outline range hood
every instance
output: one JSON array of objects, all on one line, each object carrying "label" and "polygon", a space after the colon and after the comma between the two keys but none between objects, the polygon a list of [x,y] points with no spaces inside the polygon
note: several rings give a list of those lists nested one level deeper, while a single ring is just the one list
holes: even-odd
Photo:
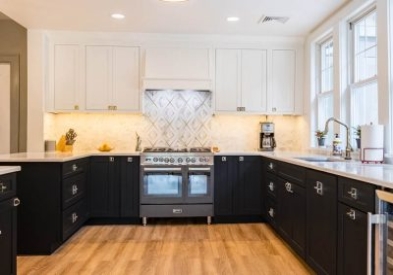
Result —
[{"label": "range hood", "polygon": [[145,62],[143,84],[144,90],[172,89],[173,90],[212,90],[212,78],[211,74],[213,66],[212,59],[212,49],[204,47],[149,47],[145,49]]},{"label": "range hood", "polygon": [[144,90],[199,90],[212,91],[212,80],[199,80],[177,79],[146,79],[146,77],[143,81],[143,86]]}]

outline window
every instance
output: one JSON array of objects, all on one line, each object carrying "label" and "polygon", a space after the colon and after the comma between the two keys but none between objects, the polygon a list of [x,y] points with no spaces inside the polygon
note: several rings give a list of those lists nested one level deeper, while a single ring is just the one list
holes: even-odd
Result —
[{"label": "window", "polygon": [[[330,37],[319,44],[319,48],[318,55],[317,59],[319,60],[319,68],[317,73],[319,80],[317,83],[317,129],[322,130],[324,129],[326,120],[333,116],[333,88],[334,84],[333,73],[333,39],[334,38]],[[328,145],[331,141],[333,134],[329,132],[327,138],[327,143]]]},{"label": "window", "polygon": [[365,14],[356,20],[350,23],[350,27],[352,35],[352,45],[350,51],[352,54],[351,68],[352,67],[351,75],[350,96],[350,123],[353,128],[359,125],[369,124],[371,122],[378,124],[378,94],[377,71],[377,40],[376,11],[374,10]]}]

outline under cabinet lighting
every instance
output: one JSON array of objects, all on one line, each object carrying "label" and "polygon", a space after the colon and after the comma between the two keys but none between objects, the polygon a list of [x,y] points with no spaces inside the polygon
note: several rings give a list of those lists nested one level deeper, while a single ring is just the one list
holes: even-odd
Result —
[{"label": "under cabinet lighting", "polygon": [[239,21],[239,17],[227,17],[227,21],[230,22],[235,22]]},{"label": "under cabinet lighting", "polygon": [[125,15],[119,13],[115,13],[111,15],[112,18],[117,19],[124,19],[125,17]]}]

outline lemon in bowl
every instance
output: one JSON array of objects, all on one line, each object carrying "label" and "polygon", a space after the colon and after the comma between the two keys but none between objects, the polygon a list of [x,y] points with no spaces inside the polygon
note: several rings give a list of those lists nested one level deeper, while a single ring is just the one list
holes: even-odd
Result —
[{"label": "lemon in bowl", "polygon": [[98,147],[98,150],[101,152],[109,152],[115,148],[106,143],[103,143],[102,145]]}]

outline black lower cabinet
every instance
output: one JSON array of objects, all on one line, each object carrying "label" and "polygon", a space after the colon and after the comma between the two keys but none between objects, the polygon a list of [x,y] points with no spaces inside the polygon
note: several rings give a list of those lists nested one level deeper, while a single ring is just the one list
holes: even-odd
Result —
[{"label": "black lower cabinet", "polygon": [[350,274],[354,274],[358,275],[367,274],[367,213],[348,206],[342,203],[339,203],[338,210],[338,274],[343,275]]},{"label": "black lower cabinet", "polygon": [[262,179],[261,158],[252,156],[216,156],[214,163],[214,213],[216,221],[224,217],[239,217],[239,222],[241,219],[240,217],[254,219],[261,219],[263,210],[262,207]]},{"label": "black lower cabinet", "polygon": [[337,184],[337,177],[332,175],[312,170],[307,170],[307,186],[306,190],[307,196],[307,237],[306,262],[319,274],[337,274]]},{"label": "black lower cabinet", "polygon": [[13,275],[17,274],[16,259],[17,249],[16,251],[17,231],[17,207],[15,207],[14,202],[14,198],[3,201],[0,201],[0,274],[9,275]]},{"label": "black lower cabinet", "polygon": [[91,157],[89,192],[90,196],[90,210],[91,218],[108,218],[112,219],[121,218],[134,218],[139,217],[139,157],[117,157],[109,156],[101,157]]},{"label": "black lower cabinet", "polygon": [[278,177],[278,208],[277,223],[279,232],[288,243],[300,256],[305,257],[306,228],[306,193],[305,188],[282,179]]}]

